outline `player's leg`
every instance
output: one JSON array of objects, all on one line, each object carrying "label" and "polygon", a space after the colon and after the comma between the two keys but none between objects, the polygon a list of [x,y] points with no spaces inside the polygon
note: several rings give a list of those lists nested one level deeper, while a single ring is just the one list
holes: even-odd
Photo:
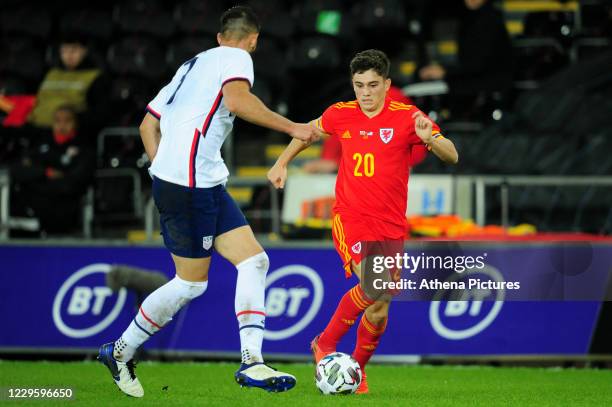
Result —
[{"label": "player's leg", "polygon": [[[322,333],[312,341],[311,346],[316,364],[324,355],[334,352],[339,341],[345,335],[361,314],[373,301],[366,295],[361,286],[358,284],[345,293],[341,299],[336,310]],[[333,221],[332,234],[336,248],[345,265],[345,270],[347,277],[354,273],[359,279],[361,273],[360,250],[355,245],[361,235],[359,226],[349,222],[343,222],[339,214],[335,214]]]},{"label": "player's leg", "polygon": [[377,300],[367,308],[361,318],[357,331],[357,336],[356,345],[354,350],[352,356],[359,364],[362,370],[362,381],[357,391],[358,394],[364,394],[369,392],[367,381],[365,367],[379,345],[382,336],[386,328],[390,303],[388,300]]},{"label": "player's leg", "polygon": [[231,197],[224,189],[220,194],[220,214],[217,227],[218,235],[215,239],[215,249],[225,258],[237,267],[237,278],[235,298],[235,310],[238,322],[241,345],[242,365],[235,375],[236,381],[242,386],[262,388],[269,391],[285,391],[291,389],[296,383],[295,377],[289,374],[272,369],[265,364],[262,355],[262,347],[265,319],[265,285],[266,277],[269,267],[269,260],[267,255],[256,239],[250,227],[246,223],[244,216]]},{"label": "player's leg", "polygon": [[[316,363],[326,354],[333,353],[336,349],[337,345],[343,336],[347,333],[367,307],[371,305],[373,301],[365,294],[359,283],[345,293],[341,299],[334,313],[323,332],[314,340],[312,345]],[[353,262],[350,265],[354,274],[359,275],[359,265]]]},{"label": "player's leg", "polygon": [[[99,360],[107,366],[119,388],[128,395],[139,397],[143,396],[143,389],[135,375],[133,358],[137,349],[153,335],[166,325],[183,306],[206,291],[210,263],[211,247],[205,248],[202,244],[202,236],[212,235],[214,231],[201,230],[211,223],[201,217],[215,216],[214,200],[206,198],[210,191],[201,190],[195,191],[176,185],[154,180],[154,197],[160,213],[162,232],[166,247],[171,251],[176,270],[176,276],[148,296],[142,304],[137,314],[120,338],[113,342],[101,346]],[[214,225],[208,227],[214,230]]]},{"label": "player's leg", "polygon": [[[367,307],[361,318],[357,331],[357,338],[355,347],[352,356],[359,364],[361,368],[363,377],[360,385],[356,393],[360,394],[364,394],[369,392],[365,368],[368,362],[376,350],[385,331],[387,325],[390,303],[395,292],[384,290],[377,290],[372,287],[366,287],[366,291],[376,300]],[[383,253],[388,256],[394,256],[403,246],[403,241],[394,241],[383,244]],[[389,270],[382,274],[378,274],[377,277],[381,277],[386,281],[399,281],[401,274],[399,269]],[[368,286],[372,279],[367,277],[368,270],[360,270],[360,280],[363,286]]]}]

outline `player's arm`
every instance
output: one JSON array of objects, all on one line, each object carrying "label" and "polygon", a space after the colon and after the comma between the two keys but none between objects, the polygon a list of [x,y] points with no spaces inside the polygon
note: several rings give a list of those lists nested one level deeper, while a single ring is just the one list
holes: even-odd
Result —
[{"label": "player's arm", "polygon": [[288,119],[272,111],[255,95],[250,92],[249,82],[244,81],[232,81],[225,84],[222,90],[224,99],[224,103],[228,110],[244,120],[254,124],[272,129],[277,131],[286,133],[294,138],[308,142],[316,141],[320,138],[321,133],[315,126],[308,124],[295,123]]},{"label": "player's arm", "polygon": [[[313,142],[307,142],[294,138],[291,141],[268,172],[267,176],[270,182],[277,188],[283,188],[287,178],[287,168],[290,162],[302,151],[309,147]],[[316,120],[312,120],[309,125],[315,126]]]},{"label": "player's arm", "polygon": [[151,114],[147,113],[144,118],[139,128],[141,138],[144,145],[145,150],[151,162],[153,161],[156,155],[161,138],[160,121]]},{"label": "player's arm", "polygon": [[450,164],[456,164],[458,161],[458,153],[452,141],[439,135],[434,135],[432,131],[433,124],[422,112],[418,111],[412,115],[415,123],[415,131],[417,135],[430,150],[439,158],[443,161]]}]

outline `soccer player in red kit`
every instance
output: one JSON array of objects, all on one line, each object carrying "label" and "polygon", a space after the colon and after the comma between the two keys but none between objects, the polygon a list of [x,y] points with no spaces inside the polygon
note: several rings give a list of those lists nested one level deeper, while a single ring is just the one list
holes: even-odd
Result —
[{"label": "soccer player in red kit", "polygon": [[[335,246],[343,262],[347,278],[355,273],[362,280],[362,245],[366,242],[391,242],[402,247],[407,225],[406,216],[409,164],[414,150],[423,146],[445,162],[455,164],[458,160],[458,154],[452,142],[441,135],[440,129],[415,106],[393,101],[386,95],[390,85],[389,73],[390,61],[380,50],[367,50],[357,54],[349,64],[356,100],[336,103],[327,109],[314,123],[331,137],[338,137],[341,143],[342,155],[336,183],[336,202],[334,208],[332,232]],[[311,346],[316,362],[326,355],[335,351],[338,343],[363,312],[357,331],[357,343],[352,355],[361,366],[364,377],[357,393],[368,393],[368,387],[364,368],[378,345],[386,326],[390,302],[390,296],[370,299],[361,286],[357,284],[343,296],[335,312],[324,331],[312,341]],[[268,174],[268,179],[278,188],[283,188],[287,177],[287,164],[309,144],[294,139],[286,148]]]}]

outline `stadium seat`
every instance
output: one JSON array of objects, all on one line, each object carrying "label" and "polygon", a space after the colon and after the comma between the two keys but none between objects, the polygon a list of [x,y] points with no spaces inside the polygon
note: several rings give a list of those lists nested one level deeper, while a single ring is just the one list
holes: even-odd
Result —
[{"label": "stadium seat", "polygon": [[113,108],[113,119],[107,124],[124,126],[129,125],[138,125],[142,120],[144,113],[144,109],[149,101],[154,97],[160,86],[159,82],[152,82],[143,77],[125,76],[116,76],[112,81],[109,93],[109,98]]},{"label": "stadium seat", "polygon": [[333,38],[326,36],[305,36],[296,41],[290,51],[290,56],[289,60],[291,69],[302,71],[306,73],[316,71],[333,70],[339,67],[341,60],[341,56],[337,41]]},{"label": "stadium seat", "polygon": [[20,77],[13,75],[6,75],[2,74],[0,77],[0,94],[7,95],[13,95],[24,94],[29,92],[33,92],[35,90],[28,89],[25,82]]},{"label": "stadium seat", "polygon": [[581,35],[588,37],[604,38],[612,36],[612,3],[603,1],[580,1],[580,7]]},{"label": "stadium seat", "polygon": [[458,30],[458,21],[454,19],[443,19],[434,22],[432,29],[432,43],[427,46],[428,60],[437,62],[445,66],[452,66],[457,63],[458,45],[457,46]]},{"label": "stadium seat", "polygon": [[406,38],[410,33],[409,24],[405,14],[405,9],[404,2],[397,0],[366,0],[361,2],[357,2],[352,9],[352,13],[356,31],[359,35],[357,40],[359,49],[377,48],[386,52],[390,57],[394,56],[396,52],[400,50],[402,45],[400,38]]},{"label": "stadium seat", "polygon": [[253,86],[251,91],[257,96],[268,106],[274,106],[274,95],[271,87],[269,82],[263,78],[258,78],[255,82]]},{"label": "stadium seat", "polygon": [[168,67],[169,71],[173,74],[179,66],[196,55],[203,51],[217,46],[218,45],[213,36],[188,36],[172,42],[168,50],[167,59]]},{"label": "stadium seat", "polygon": [[404,2],[397,0],[366,0],[361,2],[357,2],[352,10],[356,19],[356,23],[359,28],[367,29],[373,31],[393,31],[398,30],[402,31],[406,29],[406,20]]},{"label": "stadium seat", "polygon": [[572,53],[575,60],[579,61],[591,58],[600,55],[604,52],[608,52],[612,50],[612,40],[608,38],[596,37],[591,38],[579,38],[574,41],[572,47]]},{"label": "stadium seat", "polygon": [[282,41],[286,44],[291,39],[295,29],[295,23],[288,6],[288,2],[280,0],[250,0],[247,5],[251,6],[258,16],[261,24],[261,33],[267,37],[272,37],[277,40]]},{"label": "stadium seat", "polygon": [[20,78],[25,82],[29,92],[36,92],[38,85],[42,79],[46,66],[44,53],[43,49],[39,48],[28,37],[17,37],[5,40],[1,47],[1,52],[3,56],[0,60],[0,73],[4,76],[12,76]]},{"label": "stadium seat", "polygon": [[402,48],[391,60],[391,70],[390,75],[395,86],[404,86],[412,83],[416,81],[415,78],[416,71],[419,61],[419,54],[418,45],[413,42],[405,42],[402,47]]},{"label": "stadium seat", "polygon": [[254,64],[255,76],[257,80],[262,76],[268,79],[275,79],[276,82],[285,80],[285,77],[287,69],[287,54],[284,48],[274,38],[262,37],[258,44],[256,52],[252,55]]},{"label": "stadium seat", "polygon": [[165,63],[166,59],[159,43],[142,37],[127,37],[110,46],[107,57],[109,67],[114,74],[140,76],[151,79],[159,79],[166,71],[166,67]]},{"label": "stadium seat", "polygon": [[205,1],[201,0],[186,0],[178,4],[174,10],[174,21],[179,32],[190,35],[210,35],[214,36],[219,30],[219,18],[225,9],[225,5],[221,2],[210,0]]},{"label": "stadium seat", "polygon": [[100,44],[106,44],[110,41],[113,31],[113,26],[112,17],[110,11],[86,9],[68,11],[61,16],[59,23],[61,33],[80,33]]},{"label": "stadium seat", "polygon": [[116,168],[112,169],[101,169],[97,170],[95,175],[94,200],[94,220],[94,224],[118,222],[138,222],[142,220],[143,216],[143,199],[141,187],[141,178],[138,170],[127,168]]},{"label": "stadium seat", "polygon": [[136,0],[132,0],[117,6],[115,10],[116,22],[122,35],[128,35],[145,34],[160,39],[168,39],[175,31],[174,21],[171,14],[160,7],[155,7],[155,2]]},{"label": "stadium seat", "polygon": [[531,12],[525,16],[524,23],[523,37],[528,38],[547,38],[552,37],[564,42],[571,38],[575,31],[575,23],[574,19],[575,15],[573,12],[565,11],[560,11],[556,12],[550,11]]},{"label": "stadium seat", "polygon": [[563,46],[554,38],[533,38],[531,39],[517,39],[513,40],[513,44],[515,63],[515,87],[519,89],[536,89],[540,81],[549,77],[568,65],[569,58]]},{"label": "stadium seat", "polygon": [[5,36],[14,35],[25,35],[43,41],[47,39],[51,31],[52,22],[49,14],[42,8],[31,6],[28,6],[11,10],[3,10],[0,19],[0,26]]}]

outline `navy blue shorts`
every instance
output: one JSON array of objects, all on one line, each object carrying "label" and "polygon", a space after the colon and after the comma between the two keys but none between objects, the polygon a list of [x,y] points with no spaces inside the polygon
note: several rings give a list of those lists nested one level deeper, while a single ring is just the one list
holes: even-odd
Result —
[{"label": "navy blue shorts", "polygon": [[211,188],[191,188],[167,182],[155,177],[153,181],[153,198],[160,214],[161,231],[165,245],[172,253],[178,256],[190,258],[201,258],[211,256],[215,237],[229,231],[247,224],[246,218],[222,184]]}]

